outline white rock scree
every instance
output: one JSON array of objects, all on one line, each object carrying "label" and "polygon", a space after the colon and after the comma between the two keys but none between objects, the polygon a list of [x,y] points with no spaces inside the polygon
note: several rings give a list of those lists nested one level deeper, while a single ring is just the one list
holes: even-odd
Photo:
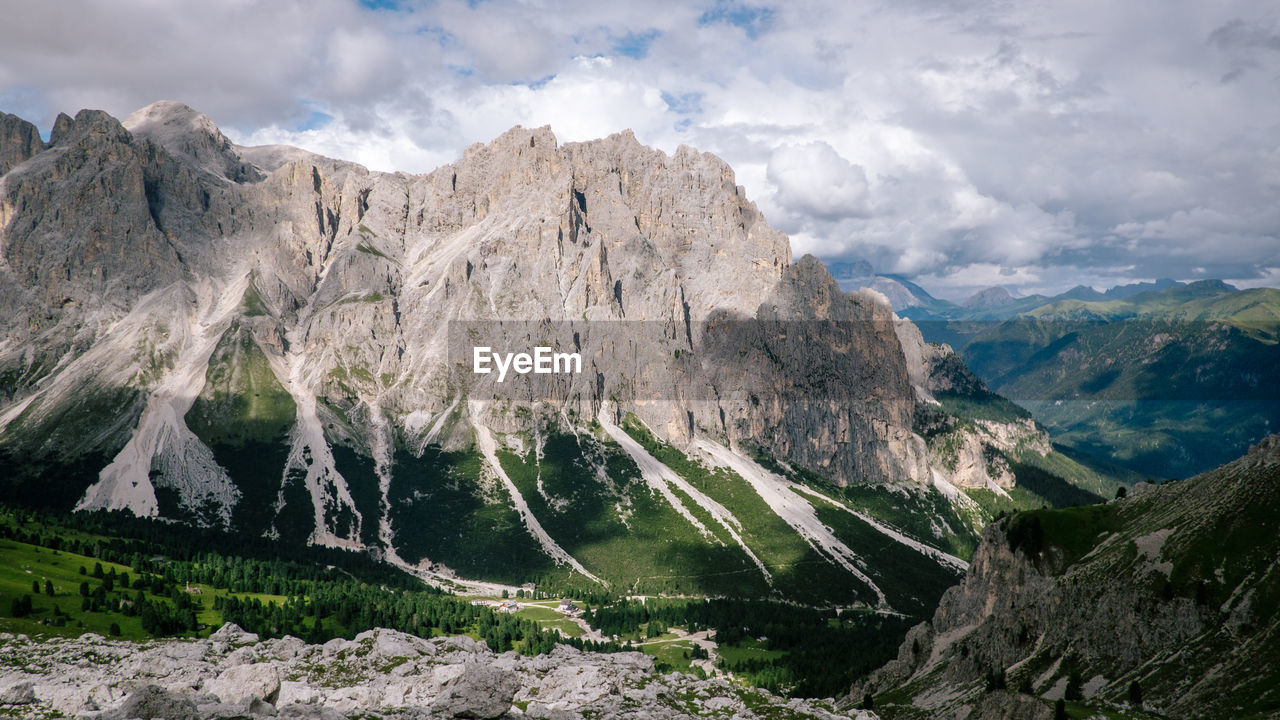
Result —
[{"label": "white rock scree", "polygon": [[830,702],[781,698],[762,690],[741,687],[722,678],[703,680],[682,673],[657,674],[653,658],[636,651],[601,655],[559,645],[551,654],[528,658],[511,652],[498,655],[466,635],[428,640],[388,629],[369,630],[350,641],[339,638],[317,646],[292,637],[264,641],[229,623],[206,639],[153,641],[142,644],[110,640],[95,635],[34,641],[23,635],[0,634],[0,714],[28,717],[66,716],[112,720],[135,718],[198,720],[269,717],[338,720],[345,718],[536,718],[578,720],[585,717],[674,719],[695,716],[734,718],[780,717],[822,720],[874,720],[876,715],[863,711],[838,712]]}]

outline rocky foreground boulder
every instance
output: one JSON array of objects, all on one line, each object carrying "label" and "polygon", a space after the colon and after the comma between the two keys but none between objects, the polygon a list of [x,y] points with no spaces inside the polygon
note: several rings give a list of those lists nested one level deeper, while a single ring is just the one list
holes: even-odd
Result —
[{"label": "rocky foreground boulder", "polygon": [[0,715],[35,718],[57,715],[104,720],[155,718],[194,720],[277,717],[340,720],[344,718],[543,718],[559,720],[586,718],[795,718],[875,720],[876,715],[863,711],[838,712],[830,702],[783,698],[721,678],[703,680],[683,673],[657,674],[652,657],[636,652],[609,654],[587,653],[562,645],[549,655],[526,657],[510,652],[495,655],[483,644],[463,636],[427,640],[384,628],[368,631],[351,640],[335,639],[319,646],[291,637],[266,641],[229,623],[207,639],[156,641],[140,644],[88,634],[79,638],[40,640],[0,633]]}]

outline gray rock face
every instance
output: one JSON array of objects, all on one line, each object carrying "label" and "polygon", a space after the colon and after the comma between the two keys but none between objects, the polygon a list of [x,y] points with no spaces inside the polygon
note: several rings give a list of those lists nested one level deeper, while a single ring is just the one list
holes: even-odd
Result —
[{"label": "gray rock face", "polygon": [[99,716],[102,720],[199,720],[200,716],[194,703],[190,698],[182,696],[155,685],[145,685],[130,693],[121,706],[115,710],[104,713]]},{"label": "gray rock face", "polygon": [[[1009,688],[1029,688],[1032,694],[1053,700],[1061,697],[1072,673],[1079,679],[1085,698],[1118,703],[1127,701],[1129,683],[1138,681],[1149,709],[1184,717],[1232,717],[1276,709],[1276,670],[1260,649],[1278,621],[1248,598],[1271,595],[1280,585],[1271,578],[1277,543],[1273,533],[1258,535],[1258,529],[1275,525],[1274,500],[1280,496],[1280,436],[1270,436],[1240,460],[1191,480],[1151,488],[1139,496],[1101,506],[1014,517],[989,524],[963,583],[946,591],[931,621],[911,629],[895,658],[850,692],[849,703],[890,690],[941,717],[961,717],[986,701],[987,677],[1000,672]],[[994,709],[974,716],[1002,716]]]},{"label": "gray rock face", "polygon": [[259,640],[259,636],[254,633],[248,633],[234,623],[227,623],[210,635],[209,640],[214,643],[224,643],[240,645],[245,644],[256,644]]},{"label": "gray rock face", "polygon": [[[963,584],[946,592],[932,621],[911,630],[896,659],[872,675],[864,687],[856,688],[851,697],[910,684],[945,705],[962,698],[976,699],[989,673],[1021,668],[1007,683],[1011,686],[1028,681],[1036,692],[1059,697],[1068,673],[1080,659],[1089,658],[1112,679],[1154,657],[1165,654],[1204,632],[1204,620],[1194,603],[1180,597],[1158,603],[1144,587],[1110,581],[1104,586],[1082,583],[1073,572],[1060,578],[1045,565],[1011,549],[1009,538],[999,523],[993,523],[986,531]],[[956,688],[954,693],[939,692],[940,688]]]},{"label": "gray rock face", "polygon": [[932,436],[947,435],[944,439],[930,443],[928,462],[930,472],[956,487],[989,489],[999,493],[1015,484],[1015,478],[1001,454],[1031,451],[1044,456],[1053,450],[1047,432],[1038,427],[1030,416],[1006,421],[974,420],[966,426],[939,412],[936,407],[935,394],[951,393],[974,398],[994,398],[984,383],[965,367],[960,359],[948,345],[936,345],[925,342],[918,327],[908,321],[899,319],[893,324],[906,359],[908,376],[919,402],[916,407],[915,428]]},{"label": "gray rock face", "polygon": [[[479,718],[515,717],[620,719],[641,717],[668,720],[705,715],[709,717],[786,717],[801,720],[874,720],[874,713],[835,711],[830,701],[784,699],[717,678],[702,680],[683,674],[657,675],[652,657],[638,653],[593,654],[562,646],[547,656],[525,657],[510,653],[497,655],[466,637],[427,640],[379,628],[362,634],[352,641],[338,639],[324,645],[308,645],[293,637],[244,645],[264,660],[254,665],[236,665],[224,641],[115,642],[89,635],[76,639],[53,639],[40,643],[23,640],[0,645],[0,687],[22,687],[22,716],[95,716],[107,720],[134,718],[196,719],[277,717],[340,720],[347,718]],[[258,682],[265,676],[287,679]],[[223,628],[222,637],[239,633]]]},{"label": "gray rock face", "polygon": [[520,686],[520,680],[515,672],[474,663],[463,664],[457,675],[445,682],[439,695],[431,707],[434,712],[452,718],[477,718],[483,720],[491,720],[502,716],[511,708],[513,699]]},{"label": "gray rock face", "polygon": [[123,125],[134,137],[149,140],[162,147],[174,158],[199,172],[206,173],[218,179],[236,183],[261,181],[263,176],[254,165],[244,162],[236,152],[234,147],[208,117],[180,103],[163,101],[148,106],[132,114],[124,120]]},{"label": "gray rock face", "polygon": [[0,705],[16,706],[32,704],[36,701],[36,697],[34,693],[32,682],[19,682],[7,688],[0,692]]},{"label": "gray rock face", "polygon": [[207,693],[217,696],[221,702],[235,704],[261,701],[272,703],[278,699],[281,685],[278,670],[271,663],[254,663],[229,667],[215,678],[205,683],[202,690]]},{"label": "gray rock face", "polygon": [[[501,434],[579,431],[606,408],[641,419],[660,439],[688,449],[705,440],[746,456],[758,448],[842,482],[928,482],[932,459],[912,427],[916,397],[890,310],[871,293],[844,294],[814,258],[792,262],[787,237],[771,228],[720,159],[682,146],[673,156],[640,145],[630,132],[561,147],[549,130],[516,128],[428,175],[385,174],[289,148],[242,148],[230,143],[204,115],[167,101],[141,109],[122,124],[96,110],[58,118],[49,148],[32,156],[20,130],[3,135],[6,157],[28,158],[0,178],[0,326],[9,342],[0,349],[0,447],[20,469],[109,458],[76,507],[128,509],[140,515],[190,516],[201,522],[226,525],[244,494],[187,421],[197,399],[239,428],[235,408],[267,406],[273,443],[288,442],[288,459],[275,477],[298,477],[316,511],[315,543],[357,548],[389,533],[368,505],[363,510],[333,455],[338,444],[370,460],[385,494],[398,448],[419,454],[429,442],[451,450],[474,447],[479,429]],[[506,382],[469,372],[469,346],[458,350],[452,330],[477,326],[512,352],[541,341],[582,354],[583,373]],[[252,369],[211,370],[230,357]]]},{"label": "gray rock face", "polygon": [[32,124],[14,115],[0,112],[0,176],[6,174],[9,170],[31,158],[44,147],[37,128]]},{"label": "gray rock face", "polygon": [[[183,267],[176,250],[155,224],[148,201],[147,174],[155,159],[151,147],[137,144],[120,123],[103,112],[84,110],[72,120],[61,121],[49,149],[4,176],[0,205],[0,225],[4,230],[3,256],[10,274],[46,312],[73,304],[91,307],[106,302],[123,311],[145,293],[180,279]],[[42,326],[6,327],[23,339]]]}]

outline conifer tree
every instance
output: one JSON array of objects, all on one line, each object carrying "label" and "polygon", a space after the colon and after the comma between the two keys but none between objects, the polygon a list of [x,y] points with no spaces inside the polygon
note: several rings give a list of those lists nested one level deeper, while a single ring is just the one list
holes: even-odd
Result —
[{"label": "conifer tree", "polygon": [[1133,680],[1129,685],[1128,690],[1128,699],[1130,703],[1136,707],[1141,707],[1143,703],[1141,687],[1137,680]]}]

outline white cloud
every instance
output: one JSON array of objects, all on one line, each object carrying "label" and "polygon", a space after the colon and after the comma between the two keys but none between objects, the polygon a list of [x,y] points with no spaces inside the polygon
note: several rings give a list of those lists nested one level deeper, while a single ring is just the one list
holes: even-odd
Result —
[{"label": "white cloud", "polygon": [[629,128],[635,130],[642,139],[647,135],[659,137],[669,134],[662,119],[666,111],[661,90],[656,86],[616,70],[611,59],[579,57],[572,60],[558,75],[536,88],[525,85],[490,86],[478,91],[446,91],[439,101],[461,120],[466,129],[485,138],[492,138],[515,124],[530,126],[550,125],[560,141],[583,141],[598,138]]},{"label": "white cloud", "polygon": [[786,144],[774,150],[767,165],[767,178],[777,189],[780,202],[797,212],[804,213],[819,219],[829,220],[865,215],[870,207],[867,177],[862,167],[850,163],[825,142],[811,142],[801,145]]},{"label": "white cloud", "polygon": [[1227,282],[1240,288],[1252,288],[1263,287],[1280,288],[1280,267],[1267,267],[1265,268],[1260,268],[1257,276],[1252,277],[1227,279]]},{"label": "white cloud", "polygon": [[985,287],[1000,286],[1025,288],[1031,286],[1038,286],[1043,280],[1043,268],[1033,266],[1017,267],[1002,266],[991,263],[972,263],[945,273],[920,275],[918,279],[932,292],[935,288],[937,296],[957,300],[962,299]]},{"label": "white cloud", "polygon": [[391,91],[403,81],[403,70],[395,49],[385,35],[372,28],[365,27],[353,29],[339,28],[329,37],[327,45],[327,85],[335,99],[358,99],[381,96]]},{"label": "white cloud", "polygon": [[8,11],[0,32],[0,108],[36,119],[47,129],[56,112],[97,106],[119,116],[156,99],[178,99],[205,111],[241,142],[287,142],[382,169],[426,171],[515,125],[550,125],[562,141],[587,140],[631,127],[642,141],[670,152],[683,142],[724,157],[771,222],[791,234],[795,251],[855,259],[958,291],[981,280],[1031,291],[1124,279],[1191,276],[1194,268],[1242,282],[1273,282],[1280,259],[1280,143],[1272,120],[1280,114],[1274,79],[1280,72],[1280,24],[1251,1],[1146,3],[894,3],[761,0],[765,19],[724,15],[699,23],[715,2],[591,3],[569,0],[403,1],[393,10],[369,10],[344,0],[316,0],[305,5],[261,0],[193,4],[84,0],[74,3],[29,3]]}]

